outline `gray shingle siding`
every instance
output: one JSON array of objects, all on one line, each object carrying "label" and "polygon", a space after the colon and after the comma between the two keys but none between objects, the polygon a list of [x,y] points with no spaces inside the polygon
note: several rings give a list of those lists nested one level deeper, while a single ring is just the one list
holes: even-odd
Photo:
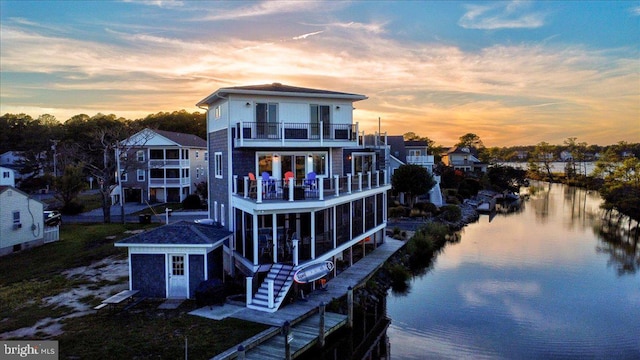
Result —
[{"label": "gray shingle siding", "polygon": [[[229,166],[227,159],[229,153],[228,138],[227,140],[228,132],[225,128],[225,130],[216,131],[209,134],[209,171],[210,209],[210,217],[214,219],[214,211],[213,206],[215,200],[217,202],[219,210],[221,204],[225,204],[225,211],[229,208],[227,193],[228,193],[229,177]],[[215,152],[222,152],[222,171],[223,177],[220,179],[215,177]]]},{"label": "gray shingle siding", "polygon": [[195,291],[198,286],[200,282],[204,280],[204,256],[191,254],[189,257],[189,297],[193,299],[195,296]]},{"label": "gray shingle siding", "polygon": [[155,298],[163,298],[166,296],[165,259],[165,254],[132,254],[131,259],[132,289],[141,291],[139,296]]}]

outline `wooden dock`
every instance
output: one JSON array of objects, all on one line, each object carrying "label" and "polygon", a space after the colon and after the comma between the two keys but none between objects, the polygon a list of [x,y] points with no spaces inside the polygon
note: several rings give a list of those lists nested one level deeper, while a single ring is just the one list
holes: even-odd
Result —
[{"label": "wooden dock", "polygon": [[[328,282],[327,290],[317,290],[309,294],[306,301],[297,301],[293,304],[287,304],[274,313],[268,313],[246,308],[231,315],[232,317],[248,321],[271,325],[271,328],[212,358],[212,360],[233,359],[239,357],[238,348],[241,344],[245,351],[245,359],[284,359],[285,338],[281,333],[281,328],[286,321],[290,323],[293,336],[291,343],[291,354],[293,359],[317,343],[319,335],[319,326],[320,316],[317,312],[321,303],[327,304],[333,300],[346,295],[349,287],[354,289],[362,285],[395,253],[406,243],[387,237],[384,243]],[[347,323],[347,315],[325,312],[325,337]]]}]

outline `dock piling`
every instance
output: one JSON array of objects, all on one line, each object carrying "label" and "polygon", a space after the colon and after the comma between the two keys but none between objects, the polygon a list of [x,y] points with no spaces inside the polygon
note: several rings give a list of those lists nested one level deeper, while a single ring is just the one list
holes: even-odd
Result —
[{"label": "dock piling", "polygon": [[326,307],[324,302],[321,302],[319,306],[319,313],[320,317],[319,326],[319,334],[318,343],[319,347],[324,347],[325,343],[325,307]]}]

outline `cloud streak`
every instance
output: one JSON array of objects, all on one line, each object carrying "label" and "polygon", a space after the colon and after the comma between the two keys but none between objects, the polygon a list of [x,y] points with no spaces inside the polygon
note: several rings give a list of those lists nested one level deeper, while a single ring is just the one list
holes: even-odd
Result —
[{"label": "cloud streak", "polygon": [[[471,129],[488,145],[534,144],[540,141],[559,143],[568,136],[577,136],[582,141],[605,144],[639,137],[639,131],[628,123],[639,119],[638,90],[639,77],[637,52],[629,49],[597,50],[578,45],[539,43],[495,44],[472,50],[442,43],[393,39],[389,21],[384,19],[365,21],[302,21],[265,39],[235,31],[208,36],[207,32],[164,31],[160,28],[107,25],[100,40],[70,38],[63,33],[47,31],[46,26],[28,19],[0,24],[3,45],[0,50],[3,71],[1,112],[32,108],[61,109],[54,113],[62,120],[74,115],[74,109],[109,109],[119,115],[137,113],[133,118],[156,112],[182,109],[197,110],[193,104],[219,87],[275,82],[366,94],[370,99],[356,104],[355,118],[367,132],[377,131],[378,116],[389,129],[410,129],[448,146]],[[494,10],[477,9],[472,18],[477,21],[493,12],[518,15],[527,9],[525,3],[499,3]],[[270,2],[252,5],[245,16],[263,11],[278,14],[301,10],[296,1],[289,9]],[[226,19],[234,18],[247,9],[243,7],[218,14]],[[43,77],[35,83],[28,74],[39,74]],[[166,28],[179,26],[167,23]]]},{"label": "cloud streak", "polygon": [[511,2],[504,2],[482,5],[467,5],[467,11],[460,19],[458,23],[461,27],[468,29],[496,30],[503,29],[529,29],[538,28],[544,26],[545,15],[539,12],[528,12],[528,3],[524,1],[513,1]]}]

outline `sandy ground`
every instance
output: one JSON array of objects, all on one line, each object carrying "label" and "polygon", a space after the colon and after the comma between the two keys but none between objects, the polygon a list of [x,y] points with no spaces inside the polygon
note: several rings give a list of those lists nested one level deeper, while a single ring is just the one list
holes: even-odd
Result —
[{"label": "sandy ground", "polygon": [[103,286],[96,289],[95,284],[104,281],[118,281],[123,278],[128,278],[128,267],[127,260],[121,260],[109,257],[87,266],[70,269],[62,273],[67,278],[86,281],[87,283],[73,288],[69,291],[43,299],[46,305],[65,306],[73,309],[71,313],[59,318],[45,318],[38,321],[35,325],[0,334],[0,339],[19,338],[34,338],[38,333],[37,338],[47,338],[59,335],[63,332],[61,321],[68,318],[83,316],[97,312],[92,307],[79,300],[90,295],[100,299],[104,299],[113,294],[128,288],[127,282],[115,285]]}]

